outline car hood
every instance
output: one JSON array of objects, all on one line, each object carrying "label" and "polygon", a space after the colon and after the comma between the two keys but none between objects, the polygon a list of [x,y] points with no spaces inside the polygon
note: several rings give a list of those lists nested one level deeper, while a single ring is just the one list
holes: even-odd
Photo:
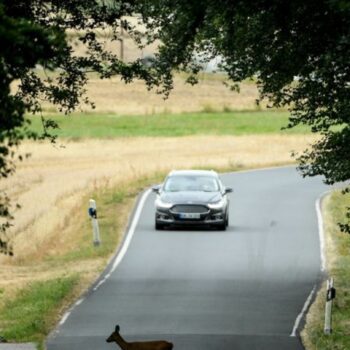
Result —
[{"label": "car hood", "polygon": [[161,192],[160,197],[163,202],[177,204],[200,204],[213,203],[219,201],[222,197],[221,192],[215,192],[193,191],[181,191],[177,192]]}]

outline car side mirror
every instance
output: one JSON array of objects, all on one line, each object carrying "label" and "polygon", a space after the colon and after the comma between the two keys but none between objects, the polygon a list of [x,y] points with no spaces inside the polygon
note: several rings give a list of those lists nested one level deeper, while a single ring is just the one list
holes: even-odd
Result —
[{"label": "car side mirror", "polygon": [[233,191],[233,189],[229,187],[225,188],[225,189],[224,193],[227,194],[228,193],[232,193]]},{"label": "car side mirror", "polygon": [[156,185],[152,187],[152,191],[158,194],[159,194],[161,187],[161,185]]}]

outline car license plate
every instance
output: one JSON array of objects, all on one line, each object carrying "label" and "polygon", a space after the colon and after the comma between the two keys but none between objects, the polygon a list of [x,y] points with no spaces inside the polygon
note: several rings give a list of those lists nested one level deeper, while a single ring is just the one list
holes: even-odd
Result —
[{"label": "car license plate", "polygon": [[200,213],[180,213],[179,215],[180,219],[200,219]]}]

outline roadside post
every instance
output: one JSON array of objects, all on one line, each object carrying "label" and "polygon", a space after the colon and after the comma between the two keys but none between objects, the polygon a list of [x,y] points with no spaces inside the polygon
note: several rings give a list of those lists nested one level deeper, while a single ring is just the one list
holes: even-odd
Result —
[{"label": "roadside post", "polygon": [[333,278],[330,278],[327,282],[327,293],[326,298],[325,315],[324,334],[329,335],[332,333],[332,305],[333,301],[335,298],[336,294],[336,290],[334,287],[334,282]]},{"label": "roadside post", "polygon": [[92,221],[93,235],[93,242],[94,246],[99,246],[101,242],[99,228],[97,217],[96,201],[92,199],[90,199],[89,202],[89,207],[88,212],[90,217]]}]

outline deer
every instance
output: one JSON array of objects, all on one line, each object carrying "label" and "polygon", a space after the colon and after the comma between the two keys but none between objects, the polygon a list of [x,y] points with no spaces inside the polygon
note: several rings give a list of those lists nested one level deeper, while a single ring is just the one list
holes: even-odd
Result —
[{"label": "deer", "polygon": [[133,342],[129,342],[125,341],[119,333],[120,329],[119,325],[115,325],[115,329],[112,333],[105,341],[109,343],[113,342],[117,343],[122,350],[169,350],[173,349],[173,344],[164,340],[147,341]]}]

